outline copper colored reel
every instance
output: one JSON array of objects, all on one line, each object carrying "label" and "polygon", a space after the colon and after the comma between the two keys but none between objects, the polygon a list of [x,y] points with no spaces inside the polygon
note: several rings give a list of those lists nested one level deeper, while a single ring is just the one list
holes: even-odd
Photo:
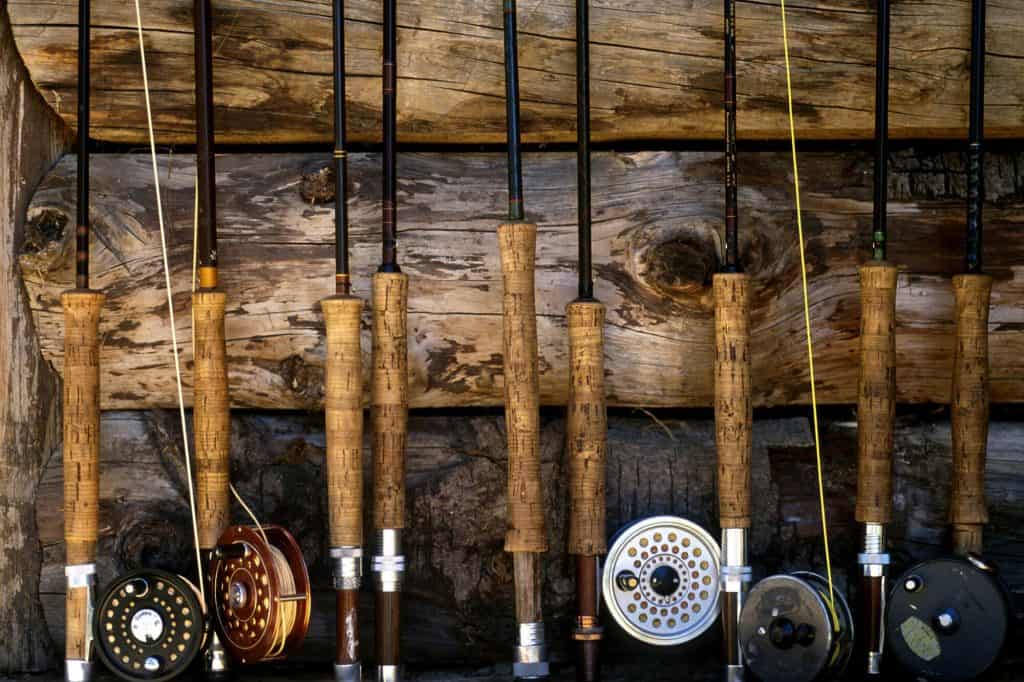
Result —
[{"label": "copper colored reel", "polygon": [[261,527],[251,526],[230,526],[221,537],[211,565],[212,604],[224,645],[232,657],[240,663],[247,664],[284,659],[301,645],[308,630],[311,608],[310,581],[300,548],[291,534],[279,526],[265,525]]}]

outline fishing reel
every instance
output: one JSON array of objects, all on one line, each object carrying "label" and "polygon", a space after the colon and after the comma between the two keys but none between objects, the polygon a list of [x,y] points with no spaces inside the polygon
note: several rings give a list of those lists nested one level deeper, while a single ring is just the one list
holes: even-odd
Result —
[{"label": "fishing reel", "polygon": [[997,662],[1006,643],[1012,622],[1009,593],[992,566],[970,553],[966,558],[943,558],[926,561],[909,569],[895,582],[890,594],[885,620],[887,650],[900,665],[914,675],[931,680],[956,681],[969,680],[980,676]]},{"label": "fishing reel", "polygon": [[854,627],[849,606],[841,594],[834,592],[834,605],[831,601],[828,582],[816,573],[797,572],[792,574],[771,576],[760,581],[750,590],[740,615],[739,636],[741,650],[750,670],[763,682],[813,682],[835,679],[843,673],[853,655]]},{"label": "fishing reel", "polygon": [[657,516],[635,522],[619,531],[609,549],[603,570],[602,591],[606,605],[614,621],[630,636],[644,643],[657,646],[673,646],[696,640],[717,621],[719,609],[720,548],[712,536],[694,522],[674,516]]},{"label": "fishing reel", "polygon": [[279,526],[230,526],[220,538],[211,563],[212,604],[225,648],[234,659],[244,664],[264,662],[283,659],[300,646],[308,630],[311,608],[310,581],[300,548],[292,535]]},{"label": "fishing reel", "polygon": [[205,610],[198,589],[186,579],[174,574],[156,570],[137,570],[119,578],[109,586],[98,601],[94,619],[94,639],[99,659],[118,677],[125,680],[144,680],[162,682],[176,677],[188,668],[204,645],[206,630]]}]

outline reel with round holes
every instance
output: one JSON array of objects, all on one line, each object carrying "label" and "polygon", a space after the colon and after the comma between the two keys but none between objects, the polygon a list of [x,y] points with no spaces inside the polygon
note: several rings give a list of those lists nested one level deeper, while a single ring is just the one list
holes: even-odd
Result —
[{"label": "reel with round holes", "polygon": [[615,622],[630,636],[644,643],[659,646],[672,646],[696,640],[716,622],[719,612],[720,548],[710,534],[694,522],[674,516],[658,516],[638,521],[622,529],[613,540],[603,568],[602,591],[607,608]]},{"label": "reel with round holes", "polygon": [[308,629],[311,607],[311,594],[308,573],[298,544],[288,532],[279,526],[265,525],[261,528],[253,526],[231,526],[220,538],[211,566],[213,592],[211,600],[225,647],[233,658],[243,664],[263,662],[282,659],[302,644]]},{"label": "reel with round holes", "polygon": [[896,661],[916,676],[932,680],[955,681],[975,679],[992,667],[1000,657],[1011,627],[1010,597],[1006,588],[991,566],[973,554],[966,558],[943,558],[926,561],[911,568],[895,582],[890,594],[886,614],[886,647]]},{"label": "reel with round holes", "polygon": [[812,682],[835,679],[844,672],[852,656],[854,644],[854,624],[848,604],[839,592],[834,593],[835,609],[830,608],[829,590],[827,580],[814,573],[797,572],[792,574],[771,576],[760,581],[750,591],[741,613],[739,627],[740,646],[750,670],[764,682]]},{"label": "reel with round holes", "polygon": [[184,578],[170,573],[154,570],[138,570],[122,576],[110,584],[97,602],[94,620],[94,639],[98,656],[110,671],[122,679],[160,682],[172,679],[186,670],[203,647],[205,636],[205,617],[201,598],[195,586]]}]

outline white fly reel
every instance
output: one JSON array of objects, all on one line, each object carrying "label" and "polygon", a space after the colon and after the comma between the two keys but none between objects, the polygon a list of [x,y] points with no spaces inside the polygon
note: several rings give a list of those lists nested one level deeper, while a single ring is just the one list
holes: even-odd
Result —
[{"label": "white fly reel", "polygon": [[603,568],[602,591],[606,606],[614,621],[631,637],[654,646],[673,646],[696,640],[717,622],[719,610],[720,547],[711,535],[694,522],[676,516],[657,516],[638,521],[622,529],[613,540]]}]

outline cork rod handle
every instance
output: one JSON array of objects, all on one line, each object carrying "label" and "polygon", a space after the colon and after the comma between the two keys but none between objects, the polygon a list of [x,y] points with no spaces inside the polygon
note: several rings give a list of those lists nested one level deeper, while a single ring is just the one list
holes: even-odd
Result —
[{"label": "cork rod handle", "polygon": [[503,286],[503,302],[504,400],[508,447],[508,504],[509,528],[506,537],[505,550],[511,552],[545,552],[548,548],[541,482],[539,439],[539,391],[537,335],[534,284],[534,267],[537,226],[527,223],[502,224],[498,230]]},{"label": "cork rod handle", "polygon": [[[63,410],[64,531],[66,547],[66,563],[70,566],[95,563],[98,535],[100,418],[99,391],[99,318],[104,299],[102,294],[87,290],[75,290],[63,294],[61,298],[65,319]],[[66,658],[74,660],[87,660],[86,632],[91,626],[87,619],[88,589],[68,589],[66,596]]]},{"label": "cork rod handle", "polygon": [[569,553],[592,557],[606,552],[605,518],[606,455],[607,420],[604,381],[604,357],[603,331],[605,320],[605,307],[597,301],[574,301],[567,308],[570,368],[570,379],[567,428],[570,498]]},{"label": "cork rod handle", "polygon": [[363,496],[362,442],[363,438],[363,395],[360,329],[363,300],[350,296],[335,296],[321,302],[325,320],[327,348],[325,388],[325,405],[330,547],[361,547],[363,543],[363,526],[362,522]]},{"label": "cork rod handle", "polygon": [[718,489],[720,524],[722,528],[749,528],[751,524],[750,514],[752,405],[751,400],[749,311],[750,285],[748,276],[740,273],[721,273],[715,275],[713,281],[713,293],[715,305],[715,406],[716,442],[718,457]]},{"label": "cork rod handle", "polygon": [[229,522],[229,471],[230,421],[225,332],[226,295],[219,291],[200,291],[192,295],[195,354],[194,389],[194,419],[197,489],[197,514],[199,541],[202,549],[213,549]]},{"label": "cork rod handle", "polygon": [[856,520],[861,523],[884,524],[892,521],[892,460],[896,395],[895,307],[898,270],[894,265],[879,262],[865,265],[860,268],[861,297],[860,362],[858,389],[858,467],[856,509]]},{"label": "cork rod handle", "polygon": [[374,452],[374,490],[375,498],[374,517],[376,529],[400,529],[405,527],[405,454],[407,434],[408,402],[407,316],[408,277],[401,273],[376,273],[373,277],[373,303],[372,421]]},{"label": "cork rod handle", "polygon": [[992,277],[980,274],[957,275],[953,279],[956,319],[951,418],[952,422],[953,468],[951,514],[955,552],[962,554],[982,551],[982,527],[988,520],[984,488],[984,481],[989,420],[989,386],[988,323]]}]

